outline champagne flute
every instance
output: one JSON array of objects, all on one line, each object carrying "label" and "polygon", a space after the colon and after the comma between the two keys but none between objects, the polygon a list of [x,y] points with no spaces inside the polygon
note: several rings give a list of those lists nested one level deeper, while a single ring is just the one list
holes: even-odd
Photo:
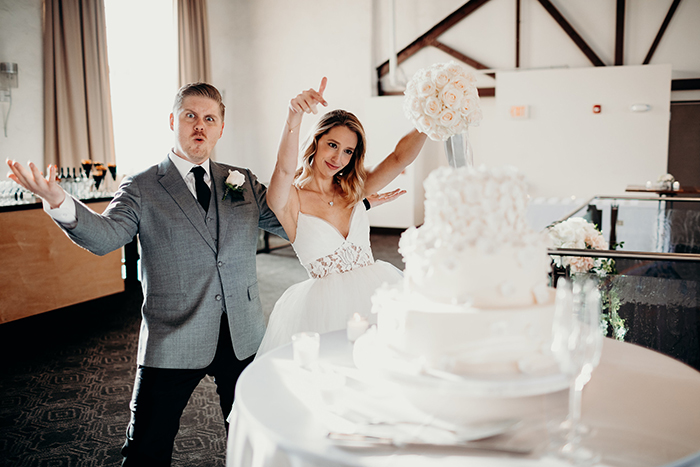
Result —
[{"label": "champagne flute", "polygon": [[601,300],[595,281],[588,279],[575,281],[573,284],[561,278],[557,286],[553,332],[552,351],[559,365],[560,370],[570,378],[569,401],[569,414],[567,420],[559,426],[564,434],[564,444],[557,448],[556,455],[565,459],[576,465],[591,465],[600,459],[599,455],[581,445],[581,439],[589,432],[588,428],[581,424],[581,408],[582,390],[591,377],[592,371],[599,363],[602,351],[603,337],[599,324],[600,320]]}]

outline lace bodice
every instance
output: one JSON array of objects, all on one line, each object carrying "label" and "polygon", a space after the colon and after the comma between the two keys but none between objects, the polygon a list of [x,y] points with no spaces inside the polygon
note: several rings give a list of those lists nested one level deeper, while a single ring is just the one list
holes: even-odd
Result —
[{"label": "lace bodice", "polygon": [[369,222],[367,214],[362,203],[358,203],[353,209],[351,216],[348,236],[344,238],[337,228],[325,220],[318,217],[299,212],[295,242],[292,245],[301,263],[305,268],[311,278],[320,279],[330,274],[347,272],[351,270],[373,264],[374,260],[371,250],[369,238]]}]

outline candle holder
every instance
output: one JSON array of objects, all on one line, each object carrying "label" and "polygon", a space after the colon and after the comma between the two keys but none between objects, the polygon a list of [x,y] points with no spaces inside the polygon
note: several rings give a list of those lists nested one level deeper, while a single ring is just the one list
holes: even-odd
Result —
[{"label": "candle holder", "polygon": [[348,340],[353,344],[369,327],[369,323],[367,319],[358,313],[354,313],[353,317],[347,322],[347,326],[346,331]]}]

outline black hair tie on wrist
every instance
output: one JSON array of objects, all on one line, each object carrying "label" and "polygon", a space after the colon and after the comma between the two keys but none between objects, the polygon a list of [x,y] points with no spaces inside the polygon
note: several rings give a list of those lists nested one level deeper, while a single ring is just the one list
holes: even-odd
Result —
[{"label": "black hair tie on wrist", "polygon": [[363,203],[367,211],[370,210],[371,206],[371,205],[367,198],[364,198],[363,201]]}]

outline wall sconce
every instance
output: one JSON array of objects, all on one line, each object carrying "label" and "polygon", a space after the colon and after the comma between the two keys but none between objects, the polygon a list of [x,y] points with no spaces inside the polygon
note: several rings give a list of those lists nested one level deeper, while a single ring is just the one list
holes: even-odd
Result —
[{"label": "wall sconce", "polygon": [[651,106],[648,104],[632,104],[630,107],[630,111],[635,112],[646,112],[651,110]]},{"label": "wall sconce", "polygon": [[6,111],[3,116],[4,130],[5,137],[7,137],[7,128],[10,112],[12,105],[12,101],[11,88],[18,88],[18,66],[16,63],[6,62],[0,62],[0,102],[8,102],[9,104]]}]

